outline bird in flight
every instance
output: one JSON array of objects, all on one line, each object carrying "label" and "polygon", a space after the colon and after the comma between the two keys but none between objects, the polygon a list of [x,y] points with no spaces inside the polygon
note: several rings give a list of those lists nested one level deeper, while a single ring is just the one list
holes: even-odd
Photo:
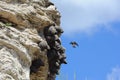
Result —
[{"label": "bird in flight", "polygon": [[70,42],[70,43],[74,49],[75,48],[77,47],[75,46],[79,46],[77,42],[73,41]]}]

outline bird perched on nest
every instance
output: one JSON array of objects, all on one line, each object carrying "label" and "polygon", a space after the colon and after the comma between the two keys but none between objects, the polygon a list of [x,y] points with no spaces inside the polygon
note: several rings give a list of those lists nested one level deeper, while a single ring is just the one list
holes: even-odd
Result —
[{"label": "bird perched on nest", "polygon": [[76,48],[76,46],[79,46],[77,42],[73,41],[69,43],[71,44],[73,48]]}]

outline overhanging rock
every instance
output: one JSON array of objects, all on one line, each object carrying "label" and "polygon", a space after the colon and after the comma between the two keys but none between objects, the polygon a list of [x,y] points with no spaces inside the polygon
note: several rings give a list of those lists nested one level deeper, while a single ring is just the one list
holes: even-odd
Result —
[{"label": "overhanging rock", "polygon": [[57,11],[55,6],[54,5],[54,4],[47,0],[0,0],[0,80],[55,80],[56,74],[59,74],[59,72],[61,64],[67,64],[66,60],[65,62],[66,57],[65,53],[65,49],[61,44],[61,42],[60,37],[63,32],[63,31],[60,26],[60,16],[61,18],[59,11]]}]

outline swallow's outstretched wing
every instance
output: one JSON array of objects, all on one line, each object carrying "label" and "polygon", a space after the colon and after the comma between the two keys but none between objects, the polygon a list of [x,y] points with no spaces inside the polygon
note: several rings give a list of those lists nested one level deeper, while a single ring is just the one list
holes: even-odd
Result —
[{"label": "swallow's outstretched wing", "polygon": [[73,43],[77,46],[79,46],[77,42],[75,42]]}]

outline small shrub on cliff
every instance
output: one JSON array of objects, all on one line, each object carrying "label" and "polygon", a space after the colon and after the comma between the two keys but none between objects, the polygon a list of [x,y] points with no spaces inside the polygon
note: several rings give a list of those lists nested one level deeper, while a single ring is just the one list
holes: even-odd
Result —
[{"label": "small shrub on cliff", "polygon": [[9,27],[12,26],[12,23],[5,23],[5,27]]}]

